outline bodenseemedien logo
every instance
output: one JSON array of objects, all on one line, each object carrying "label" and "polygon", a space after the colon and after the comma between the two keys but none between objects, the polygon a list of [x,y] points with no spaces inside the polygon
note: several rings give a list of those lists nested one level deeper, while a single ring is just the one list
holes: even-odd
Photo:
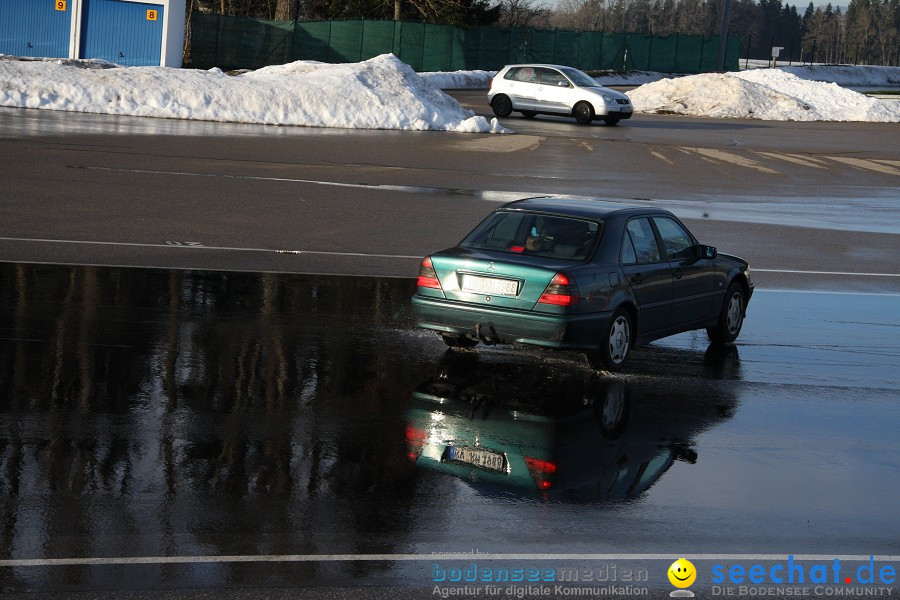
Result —
[{"label": "bodenseemedien logo", "polygon": [[680,558],[669,566],[667,573],[670,583],[678,589],[670,593],[670,597],[694,597],[694,593],[687,589],[692,585],[696,579],[697,573],[696,569],[692,563],[684,558]]}]

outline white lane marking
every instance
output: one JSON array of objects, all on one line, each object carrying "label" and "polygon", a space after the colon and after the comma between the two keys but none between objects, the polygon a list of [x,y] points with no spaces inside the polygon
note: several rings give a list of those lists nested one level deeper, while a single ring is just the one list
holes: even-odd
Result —
[{"label": "white lane marking", "polygon": [[812,294],[835,295],[866,296],[881,296],[900,297],[900,293],[884,292],[848,291],[822,290],[795,289],[789,288],[767,288],[756,286],[754,294],[762,292],[765,293],[793,293]]},{"label": "white lane marking", "polygon": [[208,250],[246,252],[258,252],[303,255],[325,255],[359,257],[421,259],[421,256],[388,254],[345,252],[327,251],[250,248],[193,245],[162,243],[145,243],[75,240],[67,240],[36,238],[26,238],[0,237],[0,241],[13,241],[41,243],[75,244],[96,245],[125,246],[155,248],[180,249],[193,251]]},{"label": "white lane marking", "polygon": [[[108,167],[89,166],[85,167],[75,167],[90,170],[121,172],[144,174],[163,175],[171,175],[201,177],[241,179],[284,182],[301,183],[324,185],[339,187],[364,188],[372,189],[382,187],[390,190],[391,186],[379,186],[359,184],[352,184],[300,179],[256,176],[225,174],[167,171],[132,169],[123,169]],[[304,201],[302,198],[297,200]]]},{"label": "white lane marking", "polygon": [[[195,251],[208,250],[243,252],[257,252],[302,255],[318,255],[360,257],[414,259],[421,259],[420,255],[407,255],[328,251],[250,248],[192,245],[174,245],[170,243],[146,243],[79,240],[66,240],[39,238],[26,238],[0,237],[0,241],[72,244],[123,246],[176,249]],[[888,273],[846,272],[756,268],[752,267],[752,272],[847,276],[886,277],[900,277],[900,274]]]},{"label": "white lane marking", "polygon": [[656,151],[651,151],[650,154],[656,158],[663,161],[670,165],[674,165],[674,162],[660,153]]},{"label": "white lane marking", "polygon": [[[377,561],[396,562],[450,560],[498,560],[523,561],[578,560],[582,561],[609,560],[625,561],[674,560],[686,556],[693,560],[749,561],[782,561],[788,559],[789,554],[693,554],[689,553],[667,554],[597,554],[485,553],[474,555],[468,554],[437,553],[433,554],[308,554],[286,555],[223,555],[120,557],[97,557],[42,559],[12,559],[0,560],[0,567],[87,566],[120,565],[221,563],[256,562],[360,562]],[[884,555],[797,555],[792,555],[795,561],[859,561],[900,562],[900,556]]]},{"label": "white lane marking", "polygon": [[784,269],[769,269],[755,268],[751,267],[751,272],[787,273],[792,274],[834,275],[839,276],[859,276],[882,277],[900,277],[900,274],[886,273],[845,272],[823,271],[792,270]]},{"label": "white lane marking", "polygon": [[[438,192],[453,195],[456,190],[443,188],[423,187],[382,184],[356,184],[316,180],[225,174],[127,169],[105,167],[90,166],[86,167],[73,167],[94,170],[161,175],[170,175],[204,177],[213,177],[295,183],[370,190],[375,191],[387,191],[409,193],[415,193]],[[460,190],[464,192],[471,192],[471,196],[487,201],[496,202],[507,202],[533,196],[555,196],[555,194],[536,192],[510,192],[486,190],[479,191],[471,190]],[[546,179],[559,179],[562,177],[542,177]],[[305,203],[304,199],[297,200]]]}]

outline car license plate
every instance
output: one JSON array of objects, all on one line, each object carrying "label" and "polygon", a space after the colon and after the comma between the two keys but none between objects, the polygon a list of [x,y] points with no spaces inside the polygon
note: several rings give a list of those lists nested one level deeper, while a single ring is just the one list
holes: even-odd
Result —
[{"label": "car license plate", "polygon": [[517,290],[517,282],[512,280],[498,279],[465,274],[462,276],[462,290],[475,293],[493,295],[516,296]]},{"label": "car license plate", "polygon": [[506,462],[504,454],[478,448],[450,446],[448,450],[449,459],[493,471],[502,472],[506,471]]}]

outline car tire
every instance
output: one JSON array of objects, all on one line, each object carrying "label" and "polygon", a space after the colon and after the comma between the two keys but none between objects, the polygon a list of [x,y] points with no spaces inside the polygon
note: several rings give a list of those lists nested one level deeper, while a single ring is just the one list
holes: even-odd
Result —
[{"label": "car tire", "polygon": [[588,357],[594,368],[616,371],[622,368],[626,361],[632,345],[633,327],[631,315],[627,310],[620,308],[614,312],[600,345],[599,351]]},{"label": "car tire", "polygon": [[578,123],[582,125],[588,125],[594,120],[594,111],[592,106],[586,102],[578,102],[573,108],[573,115]]},{"label": "car tire", "polygon": [[716,325],[707,329],[708,338],[714,343],[732,343],[738,336],[742,327],[746,302],[744,288],[737,282],[732,282],[728,288]]},{"label": "car tire", "polygon": [[472,348],[478,344],[478,340],[467,337],[450,334],[441,334],[442,339],[448,347],[461,349]]},{"label": "car tire", "polygon": [[497,117],[505,118],[511,114],[513,109],[511,101],[506,95],[501,94],[494,97],[491,102],[491,106],[494,113]]},{"label": "car tire", "polygon": [[521,111],[522,116],[527,119],[534,119],[537,113],[534,111],[526,110],[525,111]]},{"label": "car tire", "polygon": [[620,381],[611,380],[607,382],[603,396],[594,402],[594,414],[601,433],[607,439],[614,440],[620,437],[624,431],[628,422],[630,403],[624,384]]},{"label": "car tire", "polygon": [[608,116],[603,118],[604,121],[606,125],[613,126],[617,125],[620,121],[620,117],[612,116]]}]

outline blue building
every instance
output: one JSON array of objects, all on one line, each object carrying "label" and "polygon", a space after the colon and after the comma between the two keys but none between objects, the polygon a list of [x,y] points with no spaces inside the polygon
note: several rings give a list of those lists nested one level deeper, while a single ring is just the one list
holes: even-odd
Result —
[{"label": "blue building", "polygon": [[150,2],[131,0],[0,0],[0,53],[15,56],[63,58],[97,58],[128,66],[181,66],[185,27],[185,0],[157,0]]}]

